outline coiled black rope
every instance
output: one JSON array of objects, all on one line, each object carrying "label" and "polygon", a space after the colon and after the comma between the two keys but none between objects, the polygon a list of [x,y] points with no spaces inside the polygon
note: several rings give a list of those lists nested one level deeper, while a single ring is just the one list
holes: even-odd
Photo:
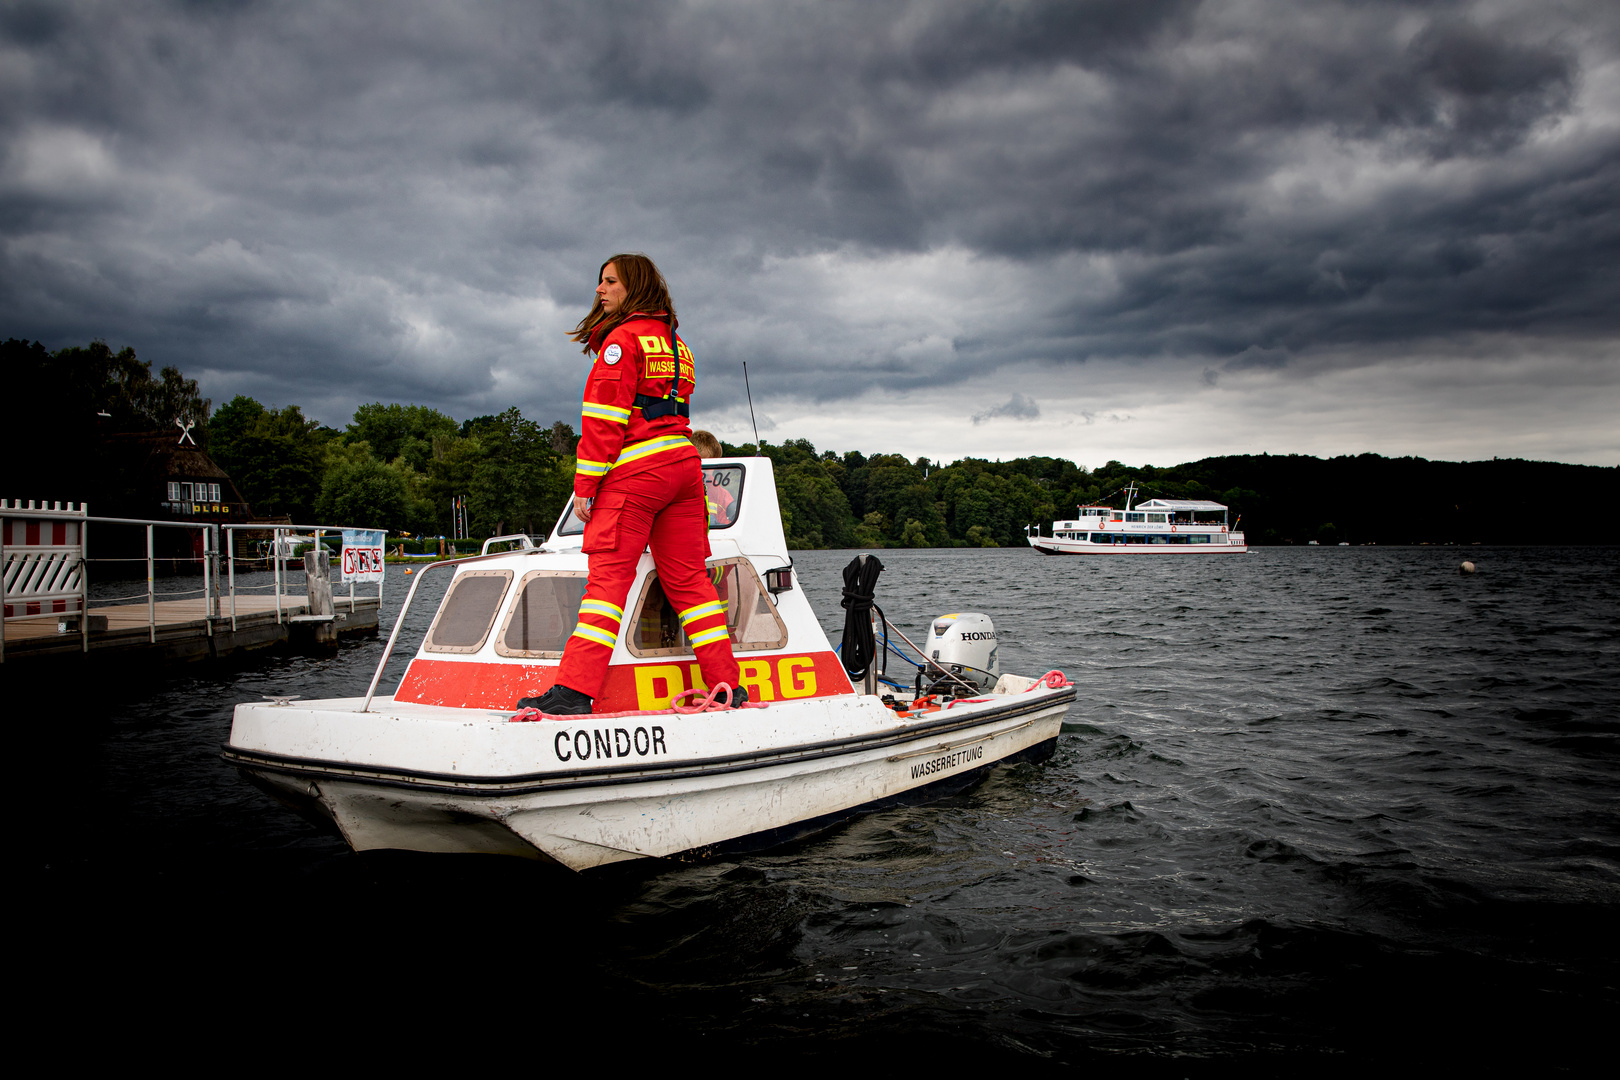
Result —
[{"label": "coiled black rope", "polygon": [[[847,612],[840,654],[843,666],[853,680],[865,677],[875,657],[876,648],[870,612],[876,607],[874,602],[875,584],[884,566],[875,556],[860,555],[845,567],[842,606]],[[877,613],[882,617],[881,607]]]}]

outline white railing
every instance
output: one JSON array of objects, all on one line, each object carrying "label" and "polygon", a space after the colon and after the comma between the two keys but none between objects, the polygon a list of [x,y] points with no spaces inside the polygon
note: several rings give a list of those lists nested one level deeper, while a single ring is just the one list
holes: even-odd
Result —
[{"label": "white railing", "polygon": [[[283,604],[286,576],[285,564],[290,560],[292,548],[306,541],[313,546],[321,545],[323,533],[335,533],[341,538],[344,531],[380,531],[376,530],[359,530],[352,526],[306,525],[256,525],[243,523],[220,526],[228,533],[236,530],[273,531],[271,554],[274,566],[273,586],[275,590],[277,625],[283,621]],[[236,622],[235,543],[227,542],[230,597],[230,617],[232,630],[236,630]],[[377,594],[378,616],[380,624],[383,605],[383,582],[379,579]],[[349,583],[349,607],[352,615],[355,604],[355,582],[351,579]],[[307,541],[300,532],[309,534]]]},{"label": "white railing", "polygon": [[[89,516],[86,505],[0,499],[0,664],[5,661],[5,625],[9,622],[78,616],[82,651],[88,652],[90,621],[87,544],[88,523],[144,526],[149,643],[156,643],[156,613],[154,528],[202,530],[202,588],[185,592],[203,594],[205,633],[213,637],[215,621],[221,620],[222,585],[228,585],[231,630],[237,629],[235,550],[230,533],[238,529],[273,533],[275,582],[276,597],[277,624],[284,622],[285,599],[299,595],[287,592],[286,553],[298,540],[288,539],[301,531],[310,534],[312,543],[319,543],[323,534],[356,530],[351,526],[305,526],[242,523],[223,524]],[[228,582],[222,582],[219,563],[221,532],[227,542]],[[383,586],[379,580],[377,602],[380,622]],[[350,581],[350,613],[355,608],[354,584]],[[43,537],[49,529],[51,543],[26,542]]]}]

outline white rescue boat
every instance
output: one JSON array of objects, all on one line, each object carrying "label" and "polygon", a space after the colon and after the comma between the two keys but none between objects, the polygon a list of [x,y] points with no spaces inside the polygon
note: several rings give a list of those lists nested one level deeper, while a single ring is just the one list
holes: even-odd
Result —
[{"label": "white rescue boat", "polygon": [[[728,627],[751,703],[740,709],[720,708],[726,693],[703,686],[697,663],[645,553],[614,650],[607,687],[588,717],[514,713],[514,702],[547,689],[576,620],[587,568],[578,522],[567,511],[545,543],[438,563],[419,569],[411,590],[443,566],[454,575],[422,644],[393,696],[373,697],[387,649],[365,697],[317,701],[286,699],[238,705],[224,757],[256,785],[299,812],[330,820],[353,848],[496,853],[548,860],[579,870],[633,859],[704,857],[770,847],[815,833],[863,812],[955,794],[978,781],[997,763],[1046,759],[1076,691],[1055,671],[1038,679],[998,673],[994,630],[982,614],[941,616],[928,642],[929,664],[914,688],[880,695],[869,658],[853,683],[793,578],[769,458],[706,460],[704,474],[713,494],[708,565],[728,608]],[[407,599],[388,642],[391,650],[411,603]]]}]

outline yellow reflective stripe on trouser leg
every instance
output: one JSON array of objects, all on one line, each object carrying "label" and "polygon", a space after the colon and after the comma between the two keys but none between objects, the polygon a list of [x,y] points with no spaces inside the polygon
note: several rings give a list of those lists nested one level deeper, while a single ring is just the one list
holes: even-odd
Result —
[{"label": "yellow reflective stripe on trouser leg", "polygon": [[616,634],[605,629],[588,624],[580,623],[576,627],[571,636],[579,637],[585,640],[612,648],[616,641]]},{"label": "yellow reflective stripe on trouser leg", "polygon": [[623,609],[603,600],[591,599],[585,599],[580,602],[579,615],[583,616],[588,614],[610,619],[617,624],[623,620]]},{"label": "yellow reflective stripe on trouser leg", "polygon": [[680,622],[685,627],[698,620],[711,615],[720,614],[726,612],[726,601],[717,600],[704,603],[685,610],[679,613]]},{"label": "yellow reflective stripe on trouser leg", "polygon": [[693,647],[700,647],[724,639],[728,636],[728,630],[725,625],[721,625],[689,635],[689,640]]}]

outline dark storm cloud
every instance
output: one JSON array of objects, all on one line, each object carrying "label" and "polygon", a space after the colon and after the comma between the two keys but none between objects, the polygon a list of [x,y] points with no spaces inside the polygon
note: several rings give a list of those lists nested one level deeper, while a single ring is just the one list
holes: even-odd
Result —
[{"label": "dark storm cloud", "polygon": [[1014,394],[1004,403],[993,406],[974,414],[971,418],[973,423],[977,425],[996,418],[1005,418],[1023,420],[1034,419],[1040,417],[1040,410],[1036,401],[1026,395]]},{"label": "dark storm cloud", "polygon": [[[513,402],[563,418],[574,409],[579,356],[561,337],[587,306],[599,258],[621,248],[652,251],[675,281],[683,319],[713,372],[749,359],[783,398],[824,401],[970,379],[1020,360],[1062,365],[1092,357],[1197,358],[1212,386],[1223,371],[1287,367],[1295,356],[1331,349],[1339,358],[1462,333],[1589,341],[1616,334],[1620,242],[1616,8],[1612,3],[1198,3],[1192,0],[684,4],[613,1],[585,4],[0,3],[0,331],[67,345],[100,335],[205,376],[207,385],[326,406],[329,421],[371,397],[430,402],[462,416]],[[710,402],[737,401],[733,380],[711,379]]]}]

